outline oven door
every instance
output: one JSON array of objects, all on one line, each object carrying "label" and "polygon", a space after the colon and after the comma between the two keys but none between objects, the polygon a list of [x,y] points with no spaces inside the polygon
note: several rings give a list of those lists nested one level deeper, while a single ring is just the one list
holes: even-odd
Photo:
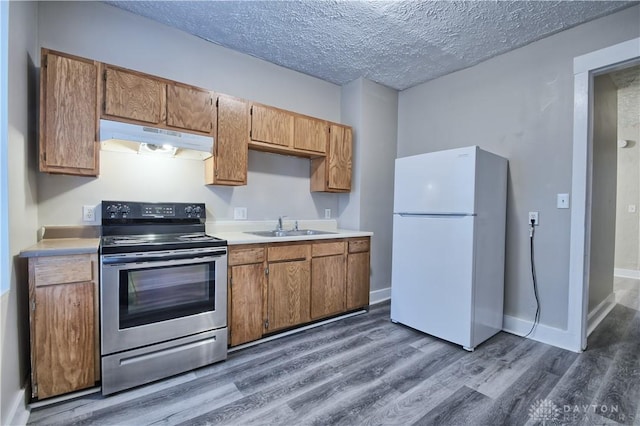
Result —
[{"label": "oven door", "polygon": [[227,313],[227,281],[226,277],[227,263],[226,248],[211,249],[181,250],[158,252],[130,253],[119,255],[102,255],[101,262],[100,298],[101,302],[101,352],[105,355],[179,338],[206,331],[226,327]]}]

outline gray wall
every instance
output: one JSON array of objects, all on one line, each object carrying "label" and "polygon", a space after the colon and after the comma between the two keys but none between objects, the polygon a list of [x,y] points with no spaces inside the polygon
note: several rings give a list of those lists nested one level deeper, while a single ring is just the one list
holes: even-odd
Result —
[{"label": "gray wall", "polygon": [[569,266],[570,210],[556,209],[556,193],[570,193],[571,185],[573,99],[573,58],[639,36],[638,18],[640,10],[638,6],[567,30],[469,68],[431,81],[400,93],[398,120],[398,157],[461,146],[478,145],[509,159],[505,292],[505,314],[527,320],[533,320],[535,306],[531,284],[528,244],[527,211],[540,211],[540,225],[536,233],[536,267],[541,303],[541,323],[563,329],[567,327]]},{"label": "gray wall", "polygon": [[591,223],[590,243],[589,302],[589,312],[613,292],[613,285],[615,238],[617,161],[617,88],[608,74],[594,78],[593,138],[592,157],[591,211],[589,215]]},{"label": "gray wall", "polygon": [[[618,88],[618,139],[623,139],[629,141],[627,147],[618,148],[618,175],[616,219],[615,267],[640,273],[640,132],[640,81]],[[640,80],[640,66],[635,66],[634,71]],[[636,205],[636,211],[631,213],[628,209],[629,205]]]},{"label": "gray wall", "polygon": [[[98,2],[40,2],[39,7],[38,39],[41,46],[129,68],[333,121],[340,122],[340,87],[218,46],[177,30]],[[149,201],[205,201],[210,219],[233,219],[233,207],[247,207],[250,220],[276,219],[280,215],[287,215],[292,219],[316,219],[324,217],[324,208],[330,208],[336,214],[338,207],[338,195],[309,192],[309,160],[287,156],[250,152],[248,186],[235,188],[204,185],[204,162],[194,160],[156,159],[130,154],[103,152],[99,179],[38,174],[40,225],[81,224],[81,205],[86,204],[95,205],[107,198]]]},{"label": "gray wall", "polygon": [[[354,134],[354,190],[349,194],[342,195],[340,199],[341,223],[348,228],[365,229],[374,232],[371,250],[371,290],[389,290],[391,283],[391,262],[394,160],[396,155],[398,92],[368,80],[360,78],[344,86],[342,92],[342,117],[345,123],[353,125],[356,130]],[[381,293],[379,297],[389,297]]]},{"label": "gray wall", "polygon": [[37,93],[34,60],[37,55],[36,24],[37,7],[35,3],[23,2],[10,2],[9,7],[8,117],[8,177],[9,223],[10,285],[8,291],[2,293],[0,315],[1,315],[0,342],[1,359],[0,376],[1,387],[0,424],[9,424],[9,416],[17,405],[24,411],[20,390],[28,372],[28,316],[27,307],[28,290],[25,261],[17,257],[20,250],[36,242],[37,215],[36,166],[36,99]]}]

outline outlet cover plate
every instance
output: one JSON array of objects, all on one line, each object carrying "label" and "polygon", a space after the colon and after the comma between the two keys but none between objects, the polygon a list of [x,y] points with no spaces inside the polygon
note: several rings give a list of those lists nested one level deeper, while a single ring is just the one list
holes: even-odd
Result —
[{"label": "outlet cover plate", "polygon": [[234,220],[246,220],[247,218],[247,208],[245,207],[235,207],[234,210]]}]

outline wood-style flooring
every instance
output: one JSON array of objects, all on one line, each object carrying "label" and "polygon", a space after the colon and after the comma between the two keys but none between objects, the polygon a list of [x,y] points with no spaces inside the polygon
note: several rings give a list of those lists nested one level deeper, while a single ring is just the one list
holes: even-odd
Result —
[{"label": "wood-style flooring", "polygon": [[457,346],[390,322],[388,302],[372,306],[369,312],[231,353],[226,361],[108,397],[94,394],[58,404],[32,410],[28,424],[93,425],[148,425],[152,424],[191,425],[429,425],[640,424],[640,283],[636,280],[616,279],[617,305],[589,337],[587,351],[577,354],[503,332],[495,336],[470,353]]}]

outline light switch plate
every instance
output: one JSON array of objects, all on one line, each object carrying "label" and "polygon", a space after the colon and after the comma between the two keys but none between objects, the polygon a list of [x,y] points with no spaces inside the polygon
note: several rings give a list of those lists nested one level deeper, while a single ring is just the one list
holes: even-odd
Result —
[{"label": "light switch plate", "polygon": [[636,213],[636,205],[634,204],[629,204],[628,207],[628,213]]},{"label": "light switch plate", "polygon": [[245,207],[235,207],[234,210],[234,220],[246,220],[247,218],[247,208]]},{"label": "light switch plate", "polygon": [[324,214],[324,218],[327,219],[331,219],[331,209],[325,209]]}]

